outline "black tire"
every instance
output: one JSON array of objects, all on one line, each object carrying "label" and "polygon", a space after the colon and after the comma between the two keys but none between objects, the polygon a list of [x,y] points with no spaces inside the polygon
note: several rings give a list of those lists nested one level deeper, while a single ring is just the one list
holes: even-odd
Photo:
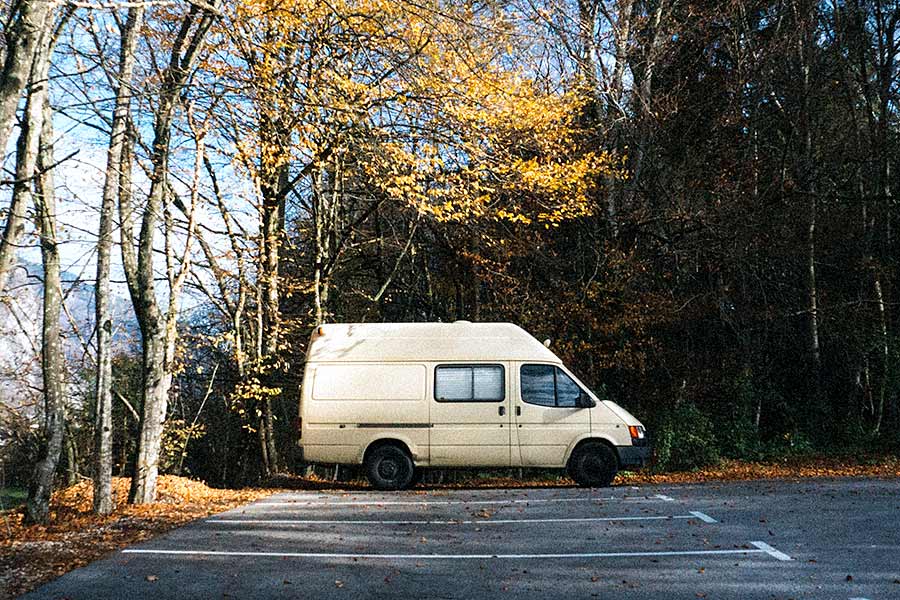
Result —
[{"label": "black tire", "polygon": [[374,489],[390,491],[406,489],[411,486],[415,470],[414,464],[408,453],[399,447],[392,445],[385,445],[377,448],[368,453],[365,460],[365,466],[368,480]]},{"label": "black tire", "polygon": [[618,469],[618,461],[615,452],[608,445],[598,442],[591,442],[581,446],[574,451],[567,468],[567,472],[580,487],[605,487],[610,485],[616,476]]}]

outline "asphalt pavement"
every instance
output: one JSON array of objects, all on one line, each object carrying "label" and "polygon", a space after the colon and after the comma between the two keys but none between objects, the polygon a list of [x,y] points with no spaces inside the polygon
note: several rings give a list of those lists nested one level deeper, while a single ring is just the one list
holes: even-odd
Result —
[{"label": "asphalt pavement", "polygon": [[593,489],[553,488],[494,490],[414,490],[406,492],[305,492],[276,494],[261,501],[196,522],[78,569],[23,597],[29,599],[79,600],[332,598],[439,599],[533,598],[838,599],[900,600],[900,481],[855,479],[721,483]]}]

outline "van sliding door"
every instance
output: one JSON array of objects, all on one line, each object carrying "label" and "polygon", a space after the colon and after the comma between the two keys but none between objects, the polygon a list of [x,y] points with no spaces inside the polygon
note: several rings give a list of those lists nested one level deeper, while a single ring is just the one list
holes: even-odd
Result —
[{"label": "van sliding door", "polygon": [[435,466],[510,466],[510,400],[508,392],[508,369],[502,364],[451,364],[438,364],[434,367],[431,403],[431,464]]}]

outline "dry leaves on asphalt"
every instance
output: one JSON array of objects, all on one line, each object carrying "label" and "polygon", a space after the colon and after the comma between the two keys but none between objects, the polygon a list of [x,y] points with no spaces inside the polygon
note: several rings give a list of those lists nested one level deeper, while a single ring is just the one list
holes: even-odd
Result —
[{"label": "dry leaves on asphalt", "polygon": [[273,490],[260,489],[224,490],[211,488],[202,483],[181,477],[160,476],[158,486],[158,501],[151,505],[133,506],[125,504],[130,480],[125,478],[113,478],[113,490],[117,505],[115,512],[107,517],[98,517],[91,514],[92,496],[92,483],[88,481],[57,491],[52,498],[50,523],[44,525],[23,526],[21,510],[8,511],[0,517],[0,600],[13,598],[43,583],[125,546],[148,538],[190,521],[236,507],[271,494]]}]

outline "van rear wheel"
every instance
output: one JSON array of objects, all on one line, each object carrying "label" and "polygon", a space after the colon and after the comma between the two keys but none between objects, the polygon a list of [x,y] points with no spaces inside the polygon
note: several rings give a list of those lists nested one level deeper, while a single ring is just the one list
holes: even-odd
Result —
[{"label": "van rear wheel", "polygon": [[397,490],[406,489],[411,486],[415,470],[414,464],[409,454],[397,446],[385,445],[377,448],[368,453],[365,462],[367,477],[371,485],[377,490]]},{"label": "van rear wheel", "polygon": [[618,469],[617,457],[612,449],[603,443],[595,442],[585,444],[577,448],[570,459],[567,469],[568,473],[580,487],[605,487],[610,485],[616,476]]}]

